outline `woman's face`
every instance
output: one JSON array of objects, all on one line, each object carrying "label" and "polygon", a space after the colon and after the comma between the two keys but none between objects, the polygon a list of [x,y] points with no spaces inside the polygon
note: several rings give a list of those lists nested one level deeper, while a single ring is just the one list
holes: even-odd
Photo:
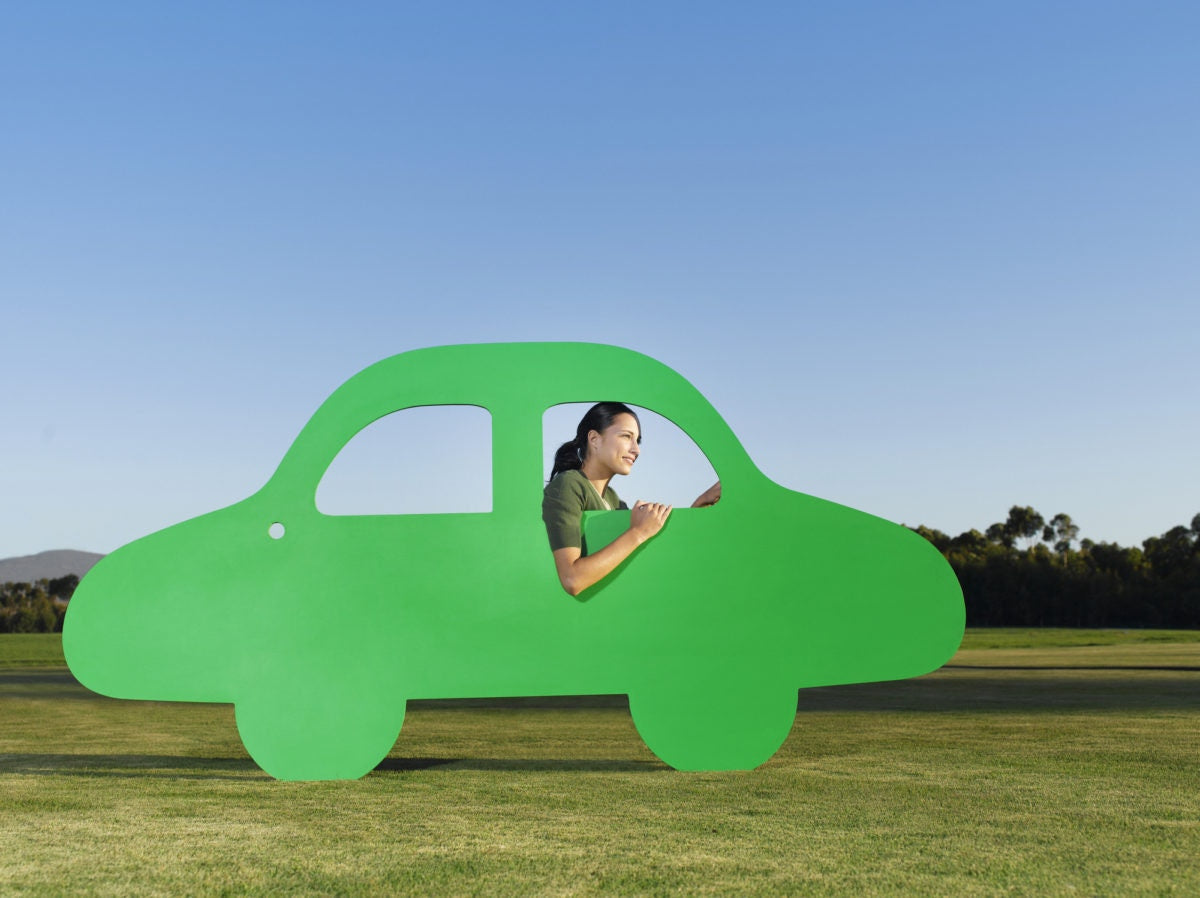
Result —
[{"label": "woman's face", "polygon": [[589,431],[589,461],[594,461],[606,468],[613,474],[628,475],[640,452],[639,446],[640,432],[637,420],[631,414],[621,413],[616,416],[611,424],[603,432]]}]

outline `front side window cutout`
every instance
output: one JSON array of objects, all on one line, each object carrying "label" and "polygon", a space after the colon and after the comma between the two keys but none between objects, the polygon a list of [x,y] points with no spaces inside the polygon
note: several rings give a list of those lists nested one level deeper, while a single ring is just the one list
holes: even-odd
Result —
[{"label": "front side window cutout", "polygon": [[[630,404],[630,408],[638,415],[642,435],[641,452],[629,475],[614,477],[611,484],[623,501],[630,505],[636,500],[666,502],[677,508],[686,508],[717,480],[717,474],[702,450],[688,434],[670,420],[652,411]],[[555,451],[563,443],[574,438],[576,427],[593,403],[570,403],[550,407],[543,416],[543,481],[549,476]]]},{"label": "front side window cutout", "polygon": [[380,418],[356,434],[331,463],[316,490],[316,508],[326,515],[382,515],[490,512],[492,508],[492,460],[491,415],[485,408],[465,405],[411,407]]}]

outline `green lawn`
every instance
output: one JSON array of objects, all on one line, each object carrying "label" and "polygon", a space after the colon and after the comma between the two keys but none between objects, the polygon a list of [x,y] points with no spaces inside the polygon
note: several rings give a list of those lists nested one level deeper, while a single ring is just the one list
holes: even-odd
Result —
[{"label": "green lawn", "polygon": [[962,644],[962,649],[1025,648],[1055,648],[1157,644],[1200,643],[1200,630],[1104,629],[1073,629],[1051,628],[1039,629],[1017,628],[973,628],[966,631]]},{"label": "green lawn", "polygon": [[[1162,895],[1200,895],[1200,634],[1133,631],[972,631],[949,668],[916,680],[803,691],[793,733],[776,757],[754,773],[683,774],[666,768],[640,743],[621,699],[542,703],[545,707],[413,702],[392,757],[357,783],[278,783],[263,775],[242,750],[229,706],[114,701],[93,696],[72,682],[52,637],[0,637],[0,894],[433,894]],[[1009,664],[1012,651],[1040,663]]]},{"label": "green lawn", "polygon": [[62,637],[60,633],[50,634],[0,634],[0,670],[13,667],[61,666],[65,664],[62,646]]}]

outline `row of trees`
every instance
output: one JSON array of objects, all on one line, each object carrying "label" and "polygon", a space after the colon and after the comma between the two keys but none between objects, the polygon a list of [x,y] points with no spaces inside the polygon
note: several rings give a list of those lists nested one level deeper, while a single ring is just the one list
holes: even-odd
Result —
[{"label": "row of trees", "polygon": [[[1048,521],[1030,506],[1012,506],[1006,520],[981,531],[973,529],[953,537],[925,526],[913,528],[943,553],[955,571],[963,589],[969,626],[1027,626],[1169,628],[1200,629],[1200,513],[1186,526],[1176,526],[1159,536],[1144,540],[1141,548],[1127,548],[1113,543],[1078,540],[1079,530],[1068,514],[1057,514]],[[0,633],[60,632],[67,604],[79,581],[75,575],[55,579],[0,585]]]},{"label": "row of trees", "polygon": [[983,532],[973,529],[954,537],[924,526],[913,528],[942,552],[955,571],[964,591],[968,626],[1042,626],[1200,629],[1200,513],[1187,526],[1177,525],[1161,535],[1144,540],[1140,549],[1084,539],[1076,543],[1080,531],[1068,514],[1057,514],[1048,521],[1030,506],[1013,506],[1004,522],[991,525]]},{"label": "row of trees", "polygon": [[72,574],[60,578],[39,580],[35,583],[11,582],[0,585],[0,633],[60,632],[67,605],[80,579]]}]

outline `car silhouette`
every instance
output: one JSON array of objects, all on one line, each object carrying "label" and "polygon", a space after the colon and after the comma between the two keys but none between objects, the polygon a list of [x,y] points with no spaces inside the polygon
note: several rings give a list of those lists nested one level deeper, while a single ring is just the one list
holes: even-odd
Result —
[{"label": "car silhouette", "polygon": [[[929,542],[901,525],[777,485],[760,473],[713,406],[679,374],[645,355],[612,346],[581,343],[450,345],[402,353],[368,367],[336,390],[307,423],[266,485],[246,500],[136,540],[102,559],[84,578],[70,603],[62,637],[68,665],[81,684],[117,698],[233,703],[242,740],[254,760],[276,779],[355,779],[372,770],[396,743],[408,699],[627,694],[634,723],[650,749],[670,766],[693,770],[751,769],[772,757],[793,727],[799,688],[912,677],[940,667],[958,649],[965,619],[961,589],[949,564]],[[666,416],[696,441],[720,476],[723,499],[712,508],[674,509],[665,527],[602,582],[572,599],[559,585],[542,521],[542,414],[553,405],[614,397]],[[408,407],[478,405],[492,414],[492,511],[475,513],[332,516],[317,511],[315,492],[328,465],[355,434],[379,418]],[[628,526],[628,511],[587,515],[584,534],[592,551]]]}]

